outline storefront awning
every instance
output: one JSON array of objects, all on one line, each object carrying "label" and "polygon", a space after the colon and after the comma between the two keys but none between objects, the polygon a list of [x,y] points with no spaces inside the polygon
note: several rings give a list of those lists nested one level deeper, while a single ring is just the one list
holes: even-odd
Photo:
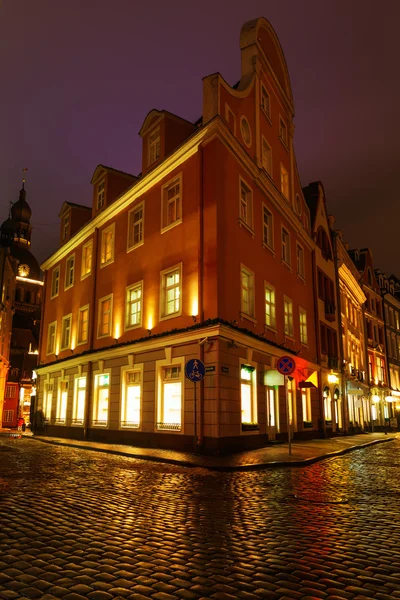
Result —
[{"label": "storefront awning", "polygon": [[318,386],[318,373],[317,371],[313,371],[313,372],[306,380],[302,381],[299,382],[298,387],[301,388],[317,388]]}]

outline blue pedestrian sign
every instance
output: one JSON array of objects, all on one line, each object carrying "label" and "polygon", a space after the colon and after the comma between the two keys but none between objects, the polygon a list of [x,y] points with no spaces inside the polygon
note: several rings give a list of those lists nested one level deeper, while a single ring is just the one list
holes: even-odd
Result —
[{"label": "blue pedestrian sign", "polygon": [[296,369],[296,365],[295,361],[292,357],[288,356],[283,356],[278,360],[276,369],[277,368],[278,372],[282,374],[283,375],[288,375],[292,374],[295,370]]},{"label": "blue pedestrian sign", "polygon": [[186,363],[185,368],[185,374],[187,378],[194,382],[200,381],[204,378],[205,372],[205,366],[203,362],[198,359],[191,359]]}]

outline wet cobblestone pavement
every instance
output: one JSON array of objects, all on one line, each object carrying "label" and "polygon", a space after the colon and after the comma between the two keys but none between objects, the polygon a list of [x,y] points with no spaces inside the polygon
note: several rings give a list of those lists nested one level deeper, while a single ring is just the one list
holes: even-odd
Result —
[{"label": "wet cobblestone pavement", "polygon": [[1,438],[0,443],[0,599],[30,598],[74,600],[151,599],[158,600],[212,598],[216,600],[268,598],[272,600],[328,598],[332,600],[375,598],[382,600],[400,598],[400,438],[388,444],[379,444],[302,468],[287,467],[264,471],[224,473],[164,464],[69,447],[38,443],[31,439]]}]

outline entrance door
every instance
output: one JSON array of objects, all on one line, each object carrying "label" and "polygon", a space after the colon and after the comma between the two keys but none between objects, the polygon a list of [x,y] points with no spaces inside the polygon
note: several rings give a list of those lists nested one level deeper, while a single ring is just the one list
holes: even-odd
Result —
[{"label": "entrance door", "polygon": [[276,388],[272,387],[266,387],[266,419],[268,439],[271,440],[276,440],[277,423],[276,402],[276,394],[277,396]]}]

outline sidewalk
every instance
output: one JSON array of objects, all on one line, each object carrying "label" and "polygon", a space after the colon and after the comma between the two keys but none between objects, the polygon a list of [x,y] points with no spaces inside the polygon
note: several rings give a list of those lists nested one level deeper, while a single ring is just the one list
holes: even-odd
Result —
[{"label": "sidewalk", "polygon": [[[396,438],[400,440],[400,434],[394,433],[373,433],[305,441],[292,441],[292,455],[288,451],[288,444],[272,444],[260,449],[247,451],[225,456],[205,456],[192,453],[150,448],[143,448],[118,444],[110,444],[33,435],[28,431],[21,436],[43,443],[62,445],[75,448],[91,450],[139,459],[172,464],[181,466],[206,468],[215,471],[238,471],[264,469],[289,466],[294,467],[305,466],[324,459],[341,455],[354,450],[373,444],[392,441]],[[0,437],[5,436],[20,437],[22,432],[0,430]]]}]

